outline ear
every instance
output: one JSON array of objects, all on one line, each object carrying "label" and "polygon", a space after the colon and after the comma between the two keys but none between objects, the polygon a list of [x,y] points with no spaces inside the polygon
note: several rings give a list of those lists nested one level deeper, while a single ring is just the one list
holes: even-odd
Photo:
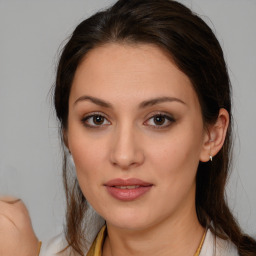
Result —
[{"label": "ear", "polygon": [[219,152],[222,147],[224,143],[227,131],[229,124],[229,115],[226,109],[222,108],[221,108],[217,119],[215,123],[208,126],[208,128],[205,132],[203,144],[202,149],[200,156],[200,161],[202,162],[206,162],[210,160],[210,156],[213,157]]}]

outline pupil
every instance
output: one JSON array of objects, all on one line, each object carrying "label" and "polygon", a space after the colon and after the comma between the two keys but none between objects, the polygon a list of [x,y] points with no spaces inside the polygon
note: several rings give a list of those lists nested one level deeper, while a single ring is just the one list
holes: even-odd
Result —
[{"label": "pupil", "polygon": [[162,125],[164,123],[165,119],[165,118],[161,116],[158,116],[154,118],[154,122],[158,125]]},{"label": "pupil", "polygon": [[103,119],[101,116],[95,116],[93,119],[94,123],[98,124],[102,124],[104,120]]}]

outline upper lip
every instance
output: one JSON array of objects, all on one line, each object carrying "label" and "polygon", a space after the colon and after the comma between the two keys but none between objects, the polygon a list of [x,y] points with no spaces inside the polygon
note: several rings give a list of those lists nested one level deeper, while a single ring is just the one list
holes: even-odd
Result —
[{"label": "upper lip", "polygon": [[117,186],[131,186],[135,185],[140,186],[152,186],[152,184],[141,180],[136,178],[132,178],[126,179],[116,178],[118,179],[113,179],[104,184],[106,186],[112,187]]}]

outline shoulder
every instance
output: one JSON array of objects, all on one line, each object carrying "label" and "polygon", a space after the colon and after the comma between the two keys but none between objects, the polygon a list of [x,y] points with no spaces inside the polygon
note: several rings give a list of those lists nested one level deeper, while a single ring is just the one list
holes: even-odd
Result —
[{"label": "shoulder", "polygon": [[[60,233],[62,234],[56,236],[47,242],[43,241],[40,253],[40,256],[79,256],[74,250],[70,249],[70,248],[66,250],[62,251],[67,247],[68,243],[64,233]],[[85,246],[84,253],[86,254],[88,250],[93,242],[99,231],[105,223],[105,220],[100,217],[93,209],[88,203],[88,210],[87,210],[85,219],[87,220],[86,225],[84,231],[86,235],[86,241],[84,245]]]},{"label": "shoulder", "polygon": [[[43,241],[41,249],[40,254],[39,256],[79,256],[81,255],[77,253],[71,248],[66,248],[68,247],[68,243],[65,237],[64,233],[63,233],[54,237],[48,241],[47,242]],[[84,245],[85,248],[83,250],[85,254],[85,256],[88,251],[88,250],[91,246],[98,232],[98,228],[95,233],[95,231],[88,234],[86,241]]]},{"label": "shoulder", "polygon": [[39,256],[79,256],[78,254],[69,248],[65,250],[64,249],[66,248],[68,244],[65,238],[64,234],[60,234],[51,239],[47,242],[43,242]]},{"label": "shoulder", "polygon": [[67,256],[68,254],[68,252],[66,252],[58,253],[61,252],[67,245],[67,244],[66,240],[63,235],[59,235],[53,238],[47,242],[43,241],[40,253],[40,256],[55,256],[53,255]]},{"label": "shoulder", "polygon": [[236,246],[230,241],[228,240],[224,240],[218,237],[215,238],[214,234],[208,229],[203,246],[201,251],[200,256],[239,256]]}]

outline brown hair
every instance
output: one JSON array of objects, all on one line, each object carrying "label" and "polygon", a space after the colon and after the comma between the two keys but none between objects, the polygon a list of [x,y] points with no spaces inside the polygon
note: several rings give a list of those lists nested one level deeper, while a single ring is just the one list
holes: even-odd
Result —
[{"label": "brown hair", "polygon": [[[78,66],[83,58],[91,49],[110,42],[134,44],[143,43],[156,45],[168,53],[177,65],[189,78],[198,96],[205,125],[216,122],[220,108],[225,108],[230,116],[230,122],[224,146],[214,158],[214,162],[199,163],[196,181],[196,207],[198,219],[202,226],[206,227],[210,219],[212,223],[211,228],[214,234],[224,239],[230,239],[237,247],[240,255],[256,255],[256,242],[251,238],[243,234],[228,207],[225,196],[225,186],[229,172],[232,140],[231,136],[232,120],[230,92],[230,82],[222,50],[214,34],[204,21],[186,7],[176,1],[164,0],[119,0],[116,4],[104,11],[97,13],[79,24],[64,48],[58,66],[54,97],[57,116],[61,124],[60,131],[67,129],[68,109],[68,101],[74,75]],[[70,247],[82,255],[83,242],[85,238],[83,221],[86,208],[86,201],[80,189],[76,179],[70,179],[66,160],[67,156],[64,151],[63,174],[67,202],[66,229],[66,238]]]}]

